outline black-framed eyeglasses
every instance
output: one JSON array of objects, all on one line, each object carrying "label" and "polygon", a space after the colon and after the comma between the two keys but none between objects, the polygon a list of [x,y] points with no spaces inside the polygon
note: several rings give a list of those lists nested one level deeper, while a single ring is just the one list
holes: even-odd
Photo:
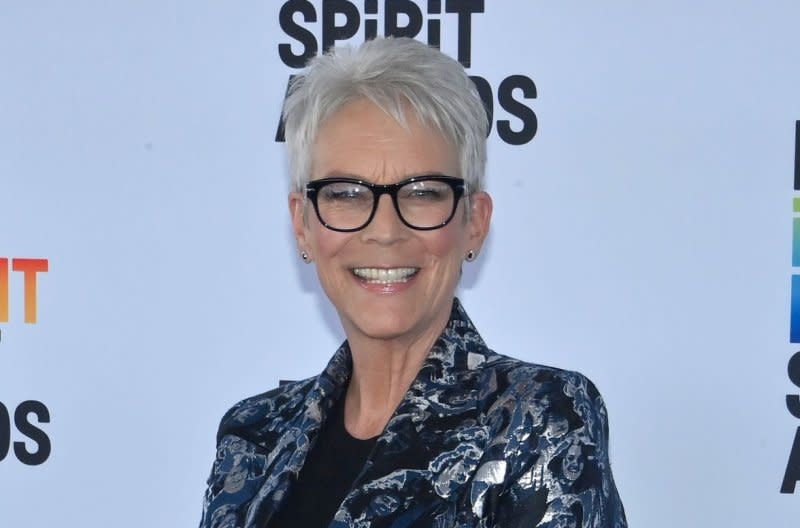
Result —
[{"label": "black-framed eyeglasses", "polygon": [[463,179],[449,176],[437,175],[424,175],[407,179],[393,184],[379,185],[353,178],[335,177],[311,181],[306,186],[306,196],[311,200],[319,220],[328,229],[341,232],[351,232],[360,230],[367,226],[374,217],[380,198],[384,193],[389,195],[401,221],[410,228],[418,230],[434,230],[445,226],[451,221],[455,213],[459,199],[465,194],[465,183]]}]

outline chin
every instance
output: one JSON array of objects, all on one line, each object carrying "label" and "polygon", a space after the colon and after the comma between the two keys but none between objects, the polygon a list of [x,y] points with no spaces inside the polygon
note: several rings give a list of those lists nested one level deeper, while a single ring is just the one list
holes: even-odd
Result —
[{"label": "chin", "polygon": [[411,334],[415,326],[408,314],[399,314],[388,311],[384,311],[381,313],[371,313],[365,312],[352,319],[353,325],[359,333],[371,339],[384,340],[402,339],[403,337]]}]

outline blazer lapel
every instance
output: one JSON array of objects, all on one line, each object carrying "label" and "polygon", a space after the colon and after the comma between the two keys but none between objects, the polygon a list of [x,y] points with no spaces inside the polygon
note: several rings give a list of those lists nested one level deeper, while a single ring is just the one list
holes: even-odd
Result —
[{"label": "blazer lapel", "polygon": [[279,410],[277,415],[267,420],[273,433],[270,437],[278,441],[271,440],[267,443],[264,439],[256,440],[262,449],[270,449],[268,459],[267,478],[249,505],[244,528],[260,528],[266,525],[273,514],[280,506],[286,498],[291,484],[296,478],[305,461],[307,454],[313,446],[321,425],[325,420],[330,410],[343,391],[352,369],[352,362],[348,345],[346,341],[337,351],[324,370],[314,381],[304,398],[299,399],[295,405]]},{"label": "blazer lapel", "polygon": [[410,526],[416,523],[426,526],[450,525],[455,512],[455,502],[469,491],[465,488],[477,468],[490,437],[489,427],[481,423],[480,390],[492,381],[482,379],[483,370],[477,368],[485,358],[487,348],[456,299],[449,323],[433,347],[416,378],[380,437],[362,472],[337,513],[331,527],[343,527],[380,519],[376,526]]}]

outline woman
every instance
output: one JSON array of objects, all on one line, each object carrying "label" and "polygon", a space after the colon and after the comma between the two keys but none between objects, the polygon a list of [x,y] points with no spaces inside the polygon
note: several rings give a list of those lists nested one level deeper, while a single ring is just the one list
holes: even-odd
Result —
[{"label": "woman", "polygon": [[222,420],[218,436],[218,450],[204,504],[202,527],[524,527],[624,527],[627,522],[609,469],[606,414],[598,390],[580,374],[521,362],[489,350],[454,295],[463,262],[476,259],[489,229],[493,201],[483,190],[487,118],[478,94],[460,64],[443,54],[410,39],[377,39],[354,50],[337,50],[312,62],[306,74],[293,85],[283,110],[293,185],[288,202],[301,259],[315,263],[321,285],[338,312],[347,338],[320,376],[288,384],[235,405]]}]

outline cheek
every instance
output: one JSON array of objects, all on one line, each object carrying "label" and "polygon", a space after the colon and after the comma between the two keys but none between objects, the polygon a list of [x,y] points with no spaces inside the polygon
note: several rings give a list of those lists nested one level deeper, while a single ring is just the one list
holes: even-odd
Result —
[{"label": "cheek", "polygon": [[307,238],[313,251],[313,256],[318,265],[340,253],[344,247],[352,237],[353,233],[343,233],[330,230],[323,226],[311,210],[308,214],[306,228]]},{"label": "cheek", "polygon": [[310,236],[312,253],[318,277],[323,288],[329,295],[340,288],[344,280],[342,273],[342,262],[337,258],[344,253],[345,248],[352,237],[352,234],[334,232],[319,224],[310,226]]},{"label": "cheek", "polygon": [[465,233],[465,227],[460,223],[452,222],[443,228],[425,233],[424,234],[424,243],[428,253],[440,259],[454,260],[459,261],[464,248],[466,238]]},{"label": "cheek", "polygon": [[443,259],[454,264],[460,270],[462,260],[468,248],[466,248],[470,225],[464,215],[463,207],[459,205],[452,220],[443,228],[422,233],[428,253],[438,259]]},{"label": "cheek", "polygon": [[425,250],[435,267],[441,283],[457,282],[460,272],[464,249],[464,240],[459,226],[452,226],[456,229],[449,230],[447,225],[444,229],[429,233],[424,242]]},{"label": "cheek", "polygon": [[339,234],[327,230],[327,233],[317,231],[314,235],[314,244],[316,251],[316,258],[318,262],[327,259],[334,257],[338,254],[346,243],[346,238]]}]

